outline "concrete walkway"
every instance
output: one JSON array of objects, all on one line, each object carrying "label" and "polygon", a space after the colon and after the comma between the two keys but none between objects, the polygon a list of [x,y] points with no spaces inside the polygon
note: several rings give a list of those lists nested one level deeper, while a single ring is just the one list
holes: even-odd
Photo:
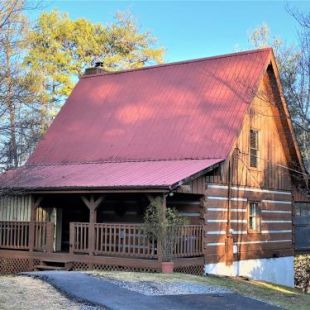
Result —
[{"label": "concrete walkway", "polygon": [[22,273],[26,275],[39,278],[49,283],[69,297],[78,301],[115,310],[128,310],[137,309],[141,310],[152,309],[168,310],[203,309],[240,309],[263,310],[280,309],[259,301],[236,294],[208,295],[204,294],[186,295],[152,296],[148,296],[122,288],[101,278],[91,276],[84,273],[77,272],[57,271],[43,271],[41,272],[36,272]]}]

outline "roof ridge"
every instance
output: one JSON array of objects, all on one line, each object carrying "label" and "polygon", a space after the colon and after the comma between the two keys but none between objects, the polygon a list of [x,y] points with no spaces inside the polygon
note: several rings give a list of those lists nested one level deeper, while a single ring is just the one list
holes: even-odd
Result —
[{"label": "roof ridge", "polygon": [[64,163],[60,162],[51,163],[33,164],[26,164],[20,167],[19,167],[15,169],[24,168],[51,166],[56,166],[77,165],[82,165],[95,164],[116,163],[130,163],[137,162],[135,163],[150,162],[161,162],[182,161],[194,161],[215,160],[223,160],[223,158],[220,158],[208,157],[206,158],[197,158],[165,159],[150,159],[130,160],[121,160],[117,161],[109,160],[81,162],[68,162]]},{"label": "roof ridge", "polygon": [[209,60],[225,58],[236,56],[241,56],[249,54],[265,52],[266,51],[272,51],[272,47],[266,47],[264,48],[260,48],[256,49],[230,53],[212,56],[191,59],[178,61],[159,64],[148,66],[147,66],[140,68],[136,68],[124,70],[107,72],[102,73],[85,75],[81,76],[82,79],[86,78],[90,78],[102,76],[107,76],[131,72],[148,70],[153,69],[164,67],[179,65],[187,64],[190,63],[201,62]]}]

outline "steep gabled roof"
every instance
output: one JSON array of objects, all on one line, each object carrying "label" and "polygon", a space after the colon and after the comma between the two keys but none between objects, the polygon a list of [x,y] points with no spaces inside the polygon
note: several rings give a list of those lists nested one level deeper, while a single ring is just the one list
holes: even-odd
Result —
[{"label": "steep gabled roof", "polygon": [[162,65],[127,71],[82,77],[64,106],[24,167],[6,175],[0,176],[0,187],[17,182],[21,187],[28,188],[120,187],[163,186],[168,187],[226,159],[241,129],[244,116],[255,95],[258,85],[272,58],[272,49],[262,49],[251,51]]},{"label": "steep gabled roof", "polygon": [[254,95],[253,91],[257,86],[270,58],[271,49],[258,50],[171,64],[115,73],[82,77],[61,111],[27,163],[32,165],[41,164],[74,163],[114,161],[169,160],[226,158],[231,149],[233,141],[240,130],[244,114]]}]

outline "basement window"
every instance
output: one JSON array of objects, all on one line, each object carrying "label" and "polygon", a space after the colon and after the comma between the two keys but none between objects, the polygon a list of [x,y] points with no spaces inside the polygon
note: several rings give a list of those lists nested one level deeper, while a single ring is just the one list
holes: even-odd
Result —
[{"label": "basement window", "polygon": [[259,203],[257,202],[249,202],[248,207],[248,232],[260,232],[261,228],[260,226],[261,222],[260,211]]},{"label": "basement window", "polygon": [[253,129],[250,129],[249,140],[249,155],[250,167],[253,168],[257,168],[258,166],[258,131]]}]

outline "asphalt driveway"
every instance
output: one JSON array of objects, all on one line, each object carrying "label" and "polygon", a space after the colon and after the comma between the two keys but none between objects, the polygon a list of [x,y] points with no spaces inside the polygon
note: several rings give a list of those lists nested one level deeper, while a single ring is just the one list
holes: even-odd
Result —
[{"label": "asphalt driveway", "polygon": [[167,296],[148,296],[122,288],[112,283],[101,278],[91,276],[87,274],[78,272],[56,271],[44,271],[42,272],[31,272],[22,274],[39,278],[47,282],[52,285],[68,297],[78,301],[115,310],[122,310],[137,309],[141,310],[152,309],[170,310],[197,309],[240,309],[263,310],[280,309],[265,303],[233,293],[217,294],[165,295]]}]

